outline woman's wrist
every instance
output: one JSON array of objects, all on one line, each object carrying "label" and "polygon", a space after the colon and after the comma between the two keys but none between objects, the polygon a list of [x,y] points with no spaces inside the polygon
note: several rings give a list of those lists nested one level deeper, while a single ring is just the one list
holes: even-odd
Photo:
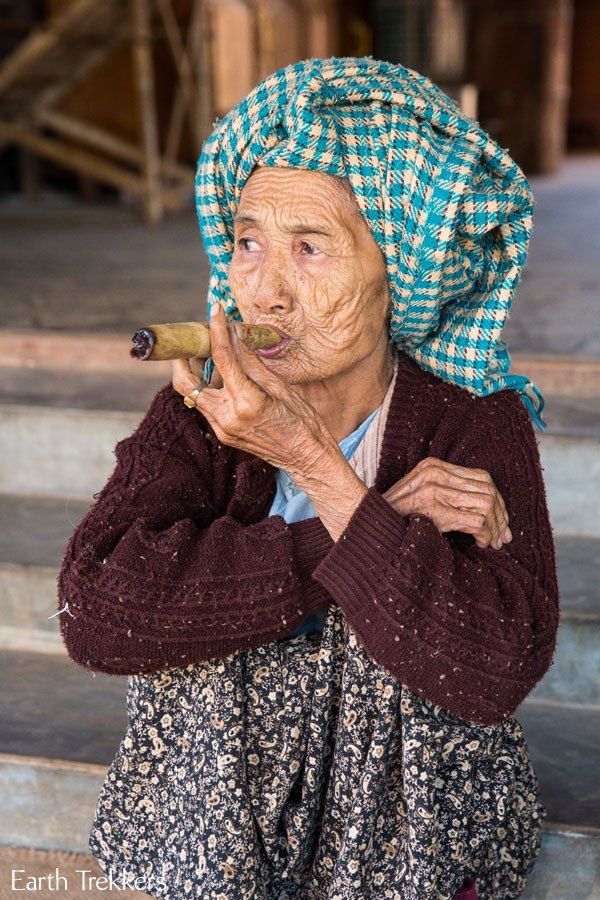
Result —
[{"label": "woman's wrist", "polygon": [[287,469],[297,486],[307,494],[324,526],[334,541],[338,539],[345,529],[353,514],[368,490],[366,484],[360,479],[337,446],[311,455],[313,459],[302,464],[295,464]]}]

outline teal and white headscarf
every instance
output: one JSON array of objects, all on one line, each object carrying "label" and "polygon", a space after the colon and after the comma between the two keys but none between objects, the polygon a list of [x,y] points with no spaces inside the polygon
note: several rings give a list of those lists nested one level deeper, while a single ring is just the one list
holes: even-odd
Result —
[{"label": "teal and white headscarf", "polygon": [[[500,339],[525,262],[532,225],[533,197],[529,183],[516,163],[474,120],[464,115],[446,94],[425,77],[403,66],[366,58],[309,59],[280,69],[263,81],[215,125],[199,156],[196,178],[196,207],[204,245],[211,265],[208,306],[220,301],[231,320],[242,320],[228,286],[227,273],[233,250],[233,221],[242,188],[257,164],[319,170],[348,179],[359,206],[385,258],[391,298],[390,339],[408,353],[421,367],[482,397],[507,387],[518,391],[537,427],[543,430],[544,395],[525,375],[509,373],[510,359],[506,343]],[[203,377],[210,379],[214,361],[208,358]]]}]

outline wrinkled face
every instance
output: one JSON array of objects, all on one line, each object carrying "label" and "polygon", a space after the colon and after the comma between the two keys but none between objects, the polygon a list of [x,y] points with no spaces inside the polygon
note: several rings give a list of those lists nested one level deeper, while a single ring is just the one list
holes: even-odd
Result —
[{"label": "wrinkled face", "polygon": [[243,187],[235,221],[234,251],[229,269],[229,286],[244,322],[275,326],[294,339],[279,356],[264,359],[265,363],[289,383],[300,383],[323,379],[342,372],[371,354],[378,343],[388,339],[388,321],[389,297],[384,259],[347,182],[322,172],[298,169],[258,167]]}]

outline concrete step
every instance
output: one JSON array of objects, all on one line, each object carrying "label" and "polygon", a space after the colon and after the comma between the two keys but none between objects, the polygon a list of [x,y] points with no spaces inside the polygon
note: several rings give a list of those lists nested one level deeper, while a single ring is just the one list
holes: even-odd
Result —
[{"label": "concrete step", "polygon": [[[166,381],[162,378],[108,376],[91,372],[82,373],[75,381],[50,369],[43,378],[38,378],[42,370],[24,371],[16,378],[17,369],[8,367],[10,377],[0,395],[0,492],[26,495],[61,496],[87,501],[102,487],[114,466],[114,448],[117,441],[130,434],[138,424],[153,395]],[[556,533],[600,537],[600,517],[597,513],[600,501],[600,416],[595,426],[589,414],[585,426],[572,426],[576,433],[539,434],[540,450],[545,477],[552,524]],[[571,427],[565,418],[561,427],[565,430]]]},{"label": "concrete step", "polygon": [[[114,447],[117,441],[131,433],[142,417],[156,391],[170,380],[170,363],[136,363],[128,358],[123,347],[124,368],[114,364],[110,370],[93,367],[94,359],[88,347],[87,364],[76,368],[75,347],[71,347],[65,361],[58,356],[55,364],[42,367],[34,359],[31,368],[25,364],[0,366],[0,492],[89,499],[103,484],[114,466]],[[107,352],[111,364],[116,353]],[[97,354],[104,352],[101,345]]]},{"label": "concrete step", "polygon": [[600,829],[560,828],[550,825],[544,825],[541,850],[524,892],[521,896],[521,900],[600,900]]},{"label": "concrete step", "polygon": [[532,692],[531,696],[540,699],[581,704],[600,704],[600,613],[573,614],[568,611],[563,611],[557,638],[557,646],[553,662],[549,670]]},{"label": "concrete step", "polygon": [[598,512],[600,505],[600,441],[599,437],[564,435],[543,435],[539,443],[550,516],[554,531],[558,534],[581,535],[600,537],[600,516]]},{"label": "concrete step", "polygon": [[542,841],[542,850],[523,896],[524,900],[577,900],[600,900],[600,782],[598,778],[598,749],[600,738],[600,706],[579,706],[537,699],[532,694],[515,714],[522,725],[540,785],[542,798],[548,813]]},{"label": "concrete step", "polygon": [[548,672],[534,690],[532,696],[541,699],[586,704],[600,704],[600,583],[598,579],[600,568],[600,539],[562,535],[558,535],[556,539],[558,577],[559,581],[561,618],[554,661]]},{"label": "concrete step", "polygon": [[120,372],[116,370],[112,372],[96,371],[87,368],[80,371],[64,370],[59,367],[43,369],[20,369],[13,367],[0,367],[0,402],[9,406],[41,408],[111,412],[115,411],[136,413],[139,417],[148,406],[156,391],[171,379],[171,369],[165,371],[162,364],[142,363],[132,371]]},{"label": "concrete step", "polygon": [[[171,362],[142,362],[129,358],[130,336],[29,332],[8,332],[0,329],[0,402],[91,409],[143,410],[154,392],[171,378]],[[543,416],[548,426],[547,434],[600,435],[600,361],[558,358],[518,357],[514,371],[526,370],[534,382],[542,387],[547,400]]]},{"label": "concrete step", "polygon": [[140,413],[117,411],[51,408],[47,406],[17,405],[0,405],[0,492],[26,495],[57,496],[88,500],[102,487],[115,465],[114,448],[117,442],[132,432],[141,419]]},{"label": "concrete step", "polygon": [[87,851],[87,840],[98,794],[108,766],[114,755],[127,724],[125,705],[126,679],[98,675],[94,676],[64,657],[22,652],[2,651],[0,655],[0,776],[0,844],[78,851]]},{"label": "concrete step", "polygon": [[89,507],[89,503],[66,498],[31,497],[0,493],[0,520],[4,524],[0,534],[0,606],[3,610],[0,625],[0,646],[37,650],[41,652],[64,652],[56,616],[56,582],[60,563],[70,534]]},{"label": "concrete step", "polygon": [[[600,863],[600,835],[588,832],[544,828],[542,848],[534,869],[529,879],[521,900],[576,900],[599,900],[600,894],[598,871]],[[75,895],[76,886],[84,886],[80,896],[99,900],[106,889],[104,881],[95,879],[102,879],[103,873],[92,854],[66,852],[61,850],[37,850],[21,846],[0,848],[0,878],[3,884],[11,884],[13,872],[17,870],[18,885],[24,885],[29,877],[41,879],[57,872],[67,882],[69,895]],[[138,890],[124,890],[119,886],[119,900],[142,900],[150,896]],[[100,886],[95,890],[96,883]]]},{"label": "concrete step", "polygon": [[5,845],[84,852],[88,850],[88,837],[93,819],[97,798],[106,774],[106,766],[93,764],[49,759],[30,756],[0,753],[0,844]]},{"label": "concrete step", "polygon": [[[125,703],[126,679],[91,674],[62,657],[2,650],[0,656],[0,807],[5,813],[0,820],[0,843],[84,852],[100,786],[127,727]],[[578,708],[527,700],[516,715],[522,723],[540,783],[548,815],[544,830],[544,868],[532,880],[530,898],[555,897],[591,897],[591,893],[543,894],[550,872],[555,880],[562,870],[584,886],[600,858],[600,787],[592,765],[600,738],[600,707]],[[568,868],[556,867],[557,854],[564,864],[571,858]]]},{"label": "concrete step", "polygon": [[[142,320],[137,313],[130,321],[129,327],[120,307],[120,323],[117,329],[90,320],[86,331],[66,323],[56,327],[21,327],[0,329],[0,367],[14,366],[21,370],[58,368],[64,371],[80,372],[84,369],[99,372],[125,374],[135,372],[153,377],[155,371],[161,365],[168,377],[169,364],[153,362],[150,366],[129,358],[133,330],[154,322],[165,321],[159,316],[154,318],[147,307]],[[597,398],[600,391],[600,359],[591,356],[519,353],[511,352],[511,371],[518,373],[525,372],[544,394],[553,398]],[[206,320],[206,310],[202,308],[185,317]],[[170,321],[181,321],[175,310],[171,315]]]},{"label": "concrete step", "polygon": [[0,753],[106,766],[111,760],[127,723],[124,701],[126,690],[126,678],[91,673],[64,657],[3,650],[0,654],[0,690],[1,704]]},{"label": "concrete step", "polygon": [[157,390],[171,379],[159,369],[153,369],[153,376],[139,374],[145,365],[141,362],[136,372],[109,372],[84,369],[80,372],[59,367],[30,369],[8,366],[0,368],[0,492],[89,499],[103,484],[114,466],[114,445],[133,431]]},{"label": "concrete step", "polygon": [[[589,437],[600,437],[600,396],[571,396],[551,395],[546,397],[546,405],[548,412],[544,409],[543,418],[549,428],[542,437],[543,440],[549,435]],[[598,389],[600,392],[600,369],[598,375]]]},{"label": "concrete step", "polygon": [[99,330],[94,325],[87,331],[23,329],[0,329],[0,368],[8,378],[8,368],[15,368],[15,374],[10,378],[14,386],[26,382],[26,373],[32,371],[58,371],[71,375],[76,384],[76,376],[84,372],[94,372],[98,375],[117,376],[121,379],[137,375],[168,378],[171,369],[170,362],[143,362],[131,358],[129,352],[132,346],[131,336],[134,330],[147,324],[156,323],[162,319],[139,319],[129,333],[123,332],[117,333]]},{"label": "concrete step", "polygon": [[547,809],[549,822],[567,826],[600,829],[600,780],[598,776],[598,748],[600,744],[600,705],[587,706],[537,699],[530,696],[517,710],[516,717],[522,725],[533,762],[540,784],[542,799]]},{"label": "concrete step", "polygon": [[[89,507],[89,502],[63,498],[34,497],[0,494],[0,520],[6,523],[0,535],[0,598],[3,614],[0,630],[0,646],[64,653],[56,615],[56,580],[61,559],[70,534]],[[561,622],[554,664],[535,690],[535,696],[553,700],[600,704],[600,586],[597,575],[600,568],[600,539],[559,535],[556,540],[561,601]]]}]

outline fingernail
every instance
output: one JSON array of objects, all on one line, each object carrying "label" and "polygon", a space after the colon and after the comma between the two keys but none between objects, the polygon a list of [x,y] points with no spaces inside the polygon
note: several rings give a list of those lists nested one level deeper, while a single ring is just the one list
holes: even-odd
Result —
[{"label": "fingernail", "polygon": [[212,306],[210,312],[210,316],[211,318],[215,317],[218,313],[218,309],[220,304],[218,302],[214,302]]},{"label": "fingernail", "polygon": [[513,536],[511,531],[510,528],[507,528],[505,533],[506,535],[507,541],[511,541]]}]

